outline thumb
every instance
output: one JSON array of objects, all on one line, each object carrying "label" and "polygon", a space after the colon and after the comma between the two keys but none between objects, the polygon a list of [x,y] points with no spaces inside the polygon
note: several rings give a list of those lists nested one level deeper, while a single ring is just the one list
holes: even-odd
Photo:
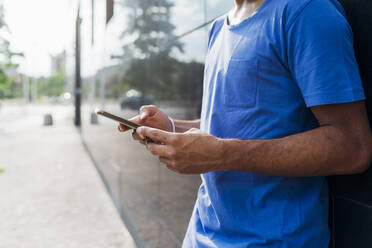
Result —
[{"label": "thumb", "polygon": [[141,115],[140,113],[140,118],[142,121],[149,117],[153,116],[157,112],[157,108],[154,106],[145,106],[141,107],[140,111]]}]

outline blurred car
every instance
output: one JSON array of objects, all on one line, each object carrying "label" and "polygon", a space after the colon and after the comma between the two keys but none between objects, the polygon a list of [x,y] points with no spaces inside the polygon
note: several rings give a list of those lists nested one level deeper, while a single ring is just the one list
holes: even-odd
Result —
[{"label": "blurred car", "polygon": [[68,104],[72,102],[72,97],[71,93],[67,92],[65,92],[58,97],[58,102],[62,104]]},{"label": "blurred car", "polygon": [[126,94],[125,96],[120,99],[120,105],[121,109],[130,108],[128,109],[138,110],[141,106],[146,105],[150,105],[154,103],[154,100],[152,96],[150,95],[145,95],[138,91],[134,90],[129,90]]},{"label": "blurred car", "polygon": [[56,96],[52,96],[49,98],[49,102],[52,104],[57,104],[58,102],[58,97]]}]

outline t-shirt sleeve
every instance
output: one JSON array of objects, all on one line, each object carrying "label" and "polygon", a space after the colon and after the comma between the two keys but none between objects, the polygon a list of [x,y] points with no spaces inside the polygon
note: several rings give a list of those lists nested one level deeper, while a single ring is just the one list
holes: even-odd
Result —
[{"label": "t-shirt sleeve", "polygon": [[305,6],[292,23],[288,24],[286,34],[287,40],[288,64],[292,75],[299,88],[308,107],[319,105],[352,102],[365,99],[364,92],[361,81],[357,62],[356,61],[353,46],[353,35],[350,26],[340,10],[329,1],[312,0],[306,7]]}]

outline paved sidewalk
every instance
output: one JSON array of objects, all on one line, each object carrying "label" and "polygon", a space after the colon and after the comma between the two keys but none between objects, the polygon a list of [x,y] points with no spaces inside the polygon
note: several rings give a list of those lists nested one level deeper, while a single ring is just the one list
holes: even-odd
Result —
[{"label": "paved sidewalk", "polygon": [[79,247],[100,248],[121,247],[130,248],[135,247],[134,241],[120,219],[95,169],[83,147],[78,133],[72,125],[65,123],[51,127],[33,127],[29,129],[11,133],[0,133],[0,169],[6,169],[2,174],[0,170],[0,247],[13,248],[23,247],[28,248],[66,248]]}]

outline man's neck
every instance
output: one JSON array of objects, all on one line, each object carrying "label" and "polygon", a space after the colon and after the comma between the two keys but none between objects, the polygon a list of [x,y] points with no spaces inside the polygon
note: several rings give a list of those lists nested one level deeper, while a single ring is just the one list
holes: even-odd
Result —
[{"label": "man's neck", "polygon": [[262,4],[265,0],[235,0],[235,5],[234,9],[231,10],[228,15],[229,24],[231,25],[235,25],[248,18],[252,16]]}]

